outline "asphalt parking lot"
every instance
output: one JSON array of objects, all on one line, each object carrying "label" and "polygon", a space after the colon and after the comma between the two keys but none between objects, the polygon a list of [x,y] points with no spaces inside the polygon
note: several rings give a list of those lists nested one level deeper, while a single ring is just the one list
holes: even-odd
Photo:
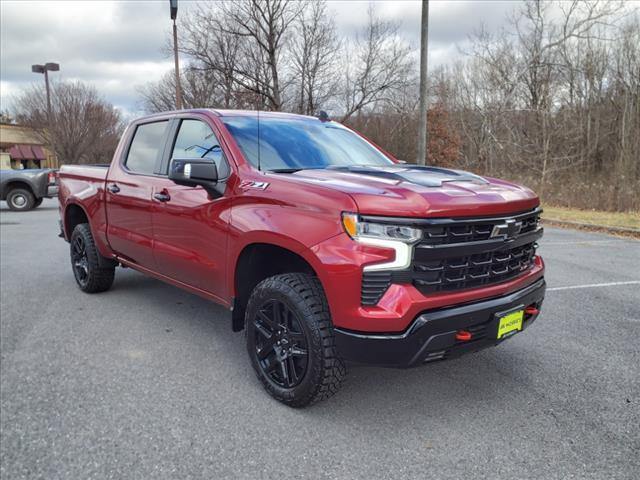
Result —
[{"label": "asphalt parking lot", "polygon": [[242,335],[231,332],[225,309],[130,270],[118,270],[112,291],[88,296],[76,287],[69,263],[67,244],[57,237],[57,204],[52,199],[33,212],[10,213],[3,202],[0,214],[1,309],[0,314],[0,474],[3,479],[175,478],[344,479],[410,478],[567,479],[638,479],[640,470],[640,242],[598,234],[548,228],[540,249],[547,263],[549,288],[542,315],[534,326],[498,347],[460,359],[411,370],[352,367],[343,390],[330,400],[300,411],[283,406],[264,393],[247,360]]}]

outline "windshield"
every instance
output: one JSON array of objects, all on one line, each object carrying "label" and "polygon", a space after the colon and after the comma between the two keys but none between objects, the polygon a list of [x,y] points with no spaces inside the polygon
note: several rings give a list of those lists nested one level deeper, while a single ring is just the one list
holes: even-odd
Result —
[{"label": "windshield", "polygon": [[257,117],[223,117],[222,121],[235,139],[248,161],[254,166],[258,167],[258,143],[260,146],[260,170],[292,171],[303,169],[318,169],[334,166],[367,165],[393,165],[391,160],[358,135],[337,123],[308,119],[288,119],[269,117],[260,119],[258,142],[258,125]]}]

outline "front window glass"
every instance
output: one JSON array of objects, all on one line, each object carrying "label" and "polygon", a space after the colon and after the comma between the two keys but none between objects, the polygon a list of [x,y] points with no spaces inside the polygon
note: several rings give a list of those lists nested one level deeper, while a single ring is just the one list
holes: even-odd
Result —
[{"label": "front window glass", "polygon": [[223,179],[229,175],[229,168],[217,138],[211,128],[205,123],[199,120],[186,119],[181,121],[179,132],[176,138],[171,158],[183,159],[200,158],[209,158],[215,161],[218,172],[218,178]]},{"label": "front window glass", "polygon": [[260,166],[262,170],[316,169],[334,166],[367,165],[393,165],[392,161],[381,152],[361,137],[340,124],[311,119],[287,119],[270,117],[260,118],[259,126],[257,117],[222,117],[223,122],[240,147],[249,162],[257,168],[258,162],[258,147],[260,156]]}]

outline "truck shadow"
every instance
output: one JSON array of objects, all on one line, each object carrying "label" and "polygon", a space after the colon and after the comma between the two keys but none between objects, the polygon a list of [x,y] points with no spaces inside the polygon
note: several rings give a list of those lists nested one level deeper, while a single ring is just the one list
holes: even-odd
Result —
[{"label": "truck shadow", "polygon": [[[371,425],[371,418],[381,418],[381,428],[411,427],[413,411],[416,415],[432,417],[437,421],[459,415],[462,410],[482,416],[482,411],[504,403],[504,399],[522,395],[522,386],[532,382],[527,378],[529,370],[516,368],[523,360],[517,346],[511,348],[505,345],[457,359],[405,370],[349,365],[347,377],[342,389],[334,397],[305,409],[291,409],[268,397],[255,377],[247,358],[243,334],[230,331],[230,313],[224,308],[156,280],[132,272],[117,276],[112,292],[124,291],[133,298],[155,304],[165,323],[170,321],[173,329],[215,345],[215,354],[224,356],[225,375],[236,383],[230,395],[242,395],[237,401],[251,406],[256,412],[275,412],[286,417],[304,417],[321,423],[328,422],[337,426],[342,422],[351,425]],[[214,368],[217,364],[215,357],[203,359]]]}]

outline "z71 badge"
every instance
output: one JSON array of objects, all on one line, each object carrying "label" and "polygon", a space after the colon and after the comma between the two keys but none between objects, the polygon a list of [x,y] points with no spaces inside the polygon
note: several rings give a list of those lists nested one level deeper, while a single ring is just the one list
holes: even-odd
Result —
[{"label": "z71 badge", "polygon": [[264,190],[269,186],[269,182],[247,181],[242,181],[240,185],[241,188],[252,188]]}]

